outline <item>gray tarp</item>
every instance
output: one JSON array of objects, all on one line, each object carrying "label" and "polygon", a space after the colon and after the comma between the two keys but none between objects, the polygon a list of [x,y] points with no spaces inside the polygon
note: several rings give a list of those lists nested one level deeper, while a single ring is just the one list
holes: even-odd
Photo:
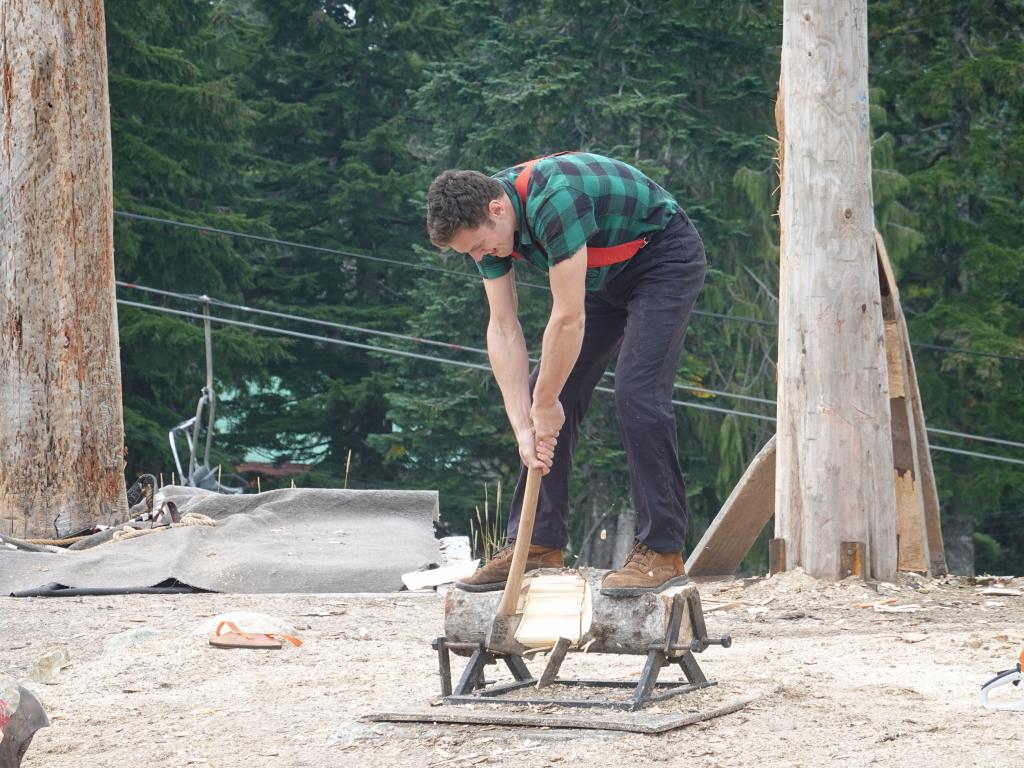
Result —
[{"label": "gray tarp", "polygon": [[74,588],[148,588],[170,579],[204,590],[233,593],[394,592],[402,588],[401,574],[440,563],[439,547],[432,530],[438,507],[437,492],[288,489],[248,495],[225,495],[172,486],[160,490],[163,497],[176,502],[182,514],[194,511],[218,521],[215,527],[197,526],[179,527],[87,549],[59,553],[14,551],[0,545],[0,595],[36,588],[51,582]]}]

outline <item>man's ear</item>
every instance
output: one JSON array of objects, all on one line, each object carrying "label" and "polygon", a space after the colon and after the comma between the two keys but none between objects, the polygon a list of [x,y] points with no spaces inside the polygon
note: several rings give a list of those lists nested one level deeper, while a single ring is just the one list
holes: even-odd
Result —
[{"label": "man's ear", "polygon": [[488,207],[488,213],[495,218],[500,218],[505,213],[506,209],[504,201],[499,197],[489,202]]}]

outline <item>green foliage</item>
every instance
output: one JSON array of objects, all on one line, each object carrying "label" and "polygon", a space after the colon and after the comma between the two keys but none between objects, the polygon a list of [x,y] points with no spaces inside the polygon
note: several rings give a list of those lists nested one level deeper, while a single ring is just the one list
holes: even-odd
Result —
[{"label": "green foliage", "polygon": [[[303,250],[125,218],[115,220],[117,271],[122,280],[266,309],[476,348],[484,347],[487,307],[472,263],[429,247],[422,229],[426,186],[445,167],[469,167],[491,172],[550,151],[580,149],[607,153],[636,164],[676,196],[704,237],[711,269],[698,311],[752,318],[753,324],[694,315],[678,382],[773,399],[778,272],[777,174],[774,114],[783,4],[694,0],[661,4],[599,0],[449,0],[321,2],[312,0],[107,0],[107,16],[116,208],[137,213],[320,246],[328,251]],[[875,215],[894,264],[913,340],[1004,355],[1024,356],[1024,45],[1024,12],[1017,2],[873,0],[869,8]],[[447,525],[468,533],[484,484],[512,489],[519,464],[497,387],[486,370],[214,325],[214,359],[222,431],[213,443],[225,470],[246,458],[310,463],[298,484],[340,487],[348,471],[350,487],[437,488]],[[129,471],[171,472],[166,430],[193,413],[205,376],[202,328],[193,320],[122,306],[120,315]],[[1019,362],[919,350],[916,361],[929,424],[1024,441]],[[934,452],[944,512],[969,518],[979,531],[979,562],[996,571],[1024,571],[1024,546],[1014,514],[1024,497],[1024,474],[1015,466]],[[692,545],[773,427],[767,422],[679,406],[679,442],[692,510]],[[611,396],[597,392],[581,434],[572,497],[571,538],[577,548],[595,521],[628,505],[628,480]],[[215,308],[213,314],[487,367],[482,354]],[[526,270],[518,276],[521,318],[531,352],[537,352],[549,302],[542,274]],[[766,404],[676,390],[676,400],[772,415]],[[199,304],[122,289],[122,297],[194,312]],[[338,249],[411,263],[409,267],[343,255]],[[763,542],[746,562],[753,571],[765,567]],[[934,442],[973,451],[980,445],[942,436]]]},{"label": "green foliage", "polygon": [[[943,2],[877,2],[872,9],[872,78],[881,91],[892,137],[888,151],[907,183],[892,191],[917,233],[909,240],[891,239],[902,246],[895,264],[913,340],[1010,356],[1024,355],[1024,177],[1017,159],[1024,136],[1024,100],[1020,86],[1024,76],[1024,43],[1019,33],[1024,21],[1024,10],[1019,3]],[[950,429],[1024,441],[1024,427],[1016,415],[1024,412],[1020,363],[978,356],[919,352],[917,361],[928,422]],[[984,526],[1008,507],[1019,506],[1024,479],[1017,467],[979,459],[935,453],[936,470],[943,503]],[[1016,540],[1017,547],[985,547],[986,568],[1018,572],[1024,569],[1024,550],[1010,527],[992,531],[1005,541]],[[984,450],[977,444],[943,438],[934,442],[969,450]]]}]

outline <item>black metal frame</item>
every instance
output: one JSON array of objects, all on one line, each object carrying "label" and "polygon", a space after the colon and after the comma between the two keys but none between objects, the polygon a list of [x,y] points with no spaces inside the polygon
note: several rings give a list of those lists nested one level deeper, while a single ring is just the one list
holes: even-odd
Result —
[{"label": "black metal frame", "polygon": [[[604,699],[509,698],[503,695],[538,683],[520,655],[490,651],[481,643],[450,643],[442,636],[431,643],[438,655],[442,694],[445,702],[454,704],[483,703],[522,705],[554,705],[570,707],[606,708],[630,711],[638,710],[650,704],[717,684],[707,679],[693,655],[714,644],[730,647],[731,639],[728,635],[715,639],[708,638],[699,596],[695,590],[684,599],[680,594],[674,598],[664,645],[649,648],[639,681],[566,680],[555,676],[564,654],[552,651],[553,658],[542,679],[564,686],[616,688],[633,688],[632,700],[616,701]],[[503,661],[513,676],[514,682],[500,684],[488,683],[484,676],[485,666],[497,664],[498,660]],[[450,654],[451,650],[472,652],[468,663],[454,689],[452,683]],[[693,640],[687,645],[676,645],[685,603],[689,603],[689,613]],[[661,668],[678,663],[687,683],[658,681]]]}]

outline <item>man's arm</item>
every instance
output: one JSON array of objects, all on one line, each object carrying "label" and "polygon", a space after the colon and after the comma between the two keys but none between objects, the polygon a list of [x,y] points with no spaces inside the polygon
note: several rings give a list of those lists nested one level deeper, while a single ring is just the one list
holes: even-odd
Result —
[{"label": "man's arm", "polygon": [[539,376],[534,391],[531,419],[537,435],[542,438],[555,438],[564,423],[564,416],[558,397],[579,355],[584,334],[585,318],[584,306],[587,262],[587,249],[585,245],[570,258],[560,261],[549,270],[552,297],[552,308],[543,339]]},{"label": "man's arm", "polygon": [[487,345],[491,367],[502,394],[510,424],[518,438],[522,433],[531,432],[529,383],[529,362],[524,337],[517,313],[518,305],[513,271],[501,277],[483,280],[490,310],[490,317],[487,332]]}]

